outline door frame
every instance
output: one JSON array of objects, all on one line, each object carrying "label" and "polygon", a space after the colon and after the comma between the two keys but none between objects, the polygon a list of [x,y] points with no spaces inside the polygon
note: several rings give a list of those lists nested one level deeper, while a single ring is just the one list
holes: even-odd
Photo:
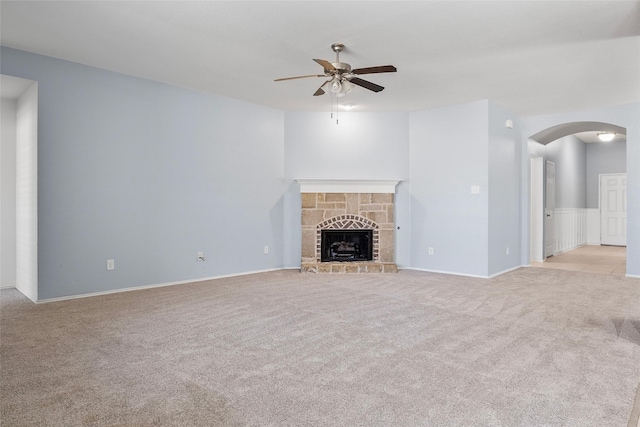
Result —
[{"label": "door frame", "polygon": [[530,159],[530,234],[530,262],[544,262],[544,157],[535,157]]},{"label": "door frame", "polygon": [[[545,159],[544,166],[544,183],[543,181],[544,189],[544,202],[543,221],[544,227],[543,250],[543,260],[556,254],[556,249],[557,245],[556,238],[555,215],[556,180],[557,173],[555,168],[556,164],[554,161],[548,160]],[[547,207],[548,190],[547,192],[548,186],[547,178],[549,165],[553,165],[553,204],[552,208]],[[550,235],[553,239],[551,253],[547,253],[547,241]],[[551,230],[549,228],[548,222],[551,222],[553,226]],[[545,220],[548,217],[552,219],[549,221]]]}]

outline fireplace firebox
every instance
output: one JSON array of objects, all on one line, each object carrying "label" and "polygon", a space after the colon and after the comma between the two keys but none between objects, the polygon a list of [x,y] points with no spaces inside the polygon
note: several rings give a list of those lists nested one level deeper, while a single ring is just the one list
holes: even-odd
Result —
[{"label": "fireplace firebox", "polygon": [[347,230],[321,230],[321,262],[332,262],[339,261],[343,262],[356,261],[369,261],[373,260],[373,230],[360,229],[354,230],[351,229]]}]

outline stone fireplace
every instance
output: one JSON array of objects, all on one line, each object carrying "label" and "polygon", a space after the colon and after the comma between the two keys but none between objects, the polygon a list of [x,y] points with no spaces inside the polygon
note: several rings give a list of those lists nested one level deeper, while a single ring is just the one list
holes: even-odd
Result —
[{"label": "stone fireplace", "polygon": [[301,271],[312,273],[378,273],[397,272],[394,253],[394,205],[395,187],[398,181],[296,180],[300,183],[302,203],[302,254]]}]

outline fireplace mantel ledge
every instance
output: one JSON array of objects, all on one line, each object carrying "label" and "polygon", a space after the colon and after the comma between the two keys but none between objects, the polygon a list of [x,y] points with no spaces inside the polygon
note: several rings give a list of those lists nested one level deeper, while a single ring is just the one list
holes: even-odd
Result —
[{"label": "fireplace mantel ledge", "polygon": [[378,193],[395,194],[396,185],[403,179],[384,180],[348,179],[294,179],[300,184],[300,193]]}]

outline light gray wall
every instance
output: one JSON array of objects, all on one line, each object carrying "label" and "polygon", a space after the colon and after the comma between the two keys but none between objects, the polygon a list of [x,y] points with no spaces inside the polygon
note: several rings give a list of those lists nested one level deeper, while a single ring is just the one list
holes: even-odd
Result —
[{"label": "light gray wall", "polygon": [[[520,119],[513,113],[494,103],[489,102],[488,116],[489,132],[489,160],[488,171],[489,175],[488,224],[488,272],[489,276],[520,266],[520,256],[521,238],[519,230],[521,211],[520,201],[521,173],[520,161],[523,144],[521,138],[521,126]],[[513,128],[506,128],[506,120],[512,120]]]},{"label": "light gray wall", "polygon": [[16,282],[16,156],[16,100],[3,98],[1,102],[0,123],[1,136],[0,157],[0,192],[1,196],[0,207],[0,287],[15,286]]},{"label": "light gray wall", "polygon": [[586,177],[587,181],[586,186],[587,198],[586,202],[588,208],[599,208],[599,175],[607,173],[622,173],[626,172],[626,141],[621,142],[601,143],[593,143],[587,144],[586,157]]},{"label": "light gray wall", "polygon": [[[409,175],[409,114],[404,112],[374,113],[340,112],[339,125],[328,113],[286,112],[285,117],[285,177],[288,189],[285,199],[285,267],[299,267],[301,259],[300,236],[301,211],[299,187],[294,179],[407,179]],[[401,227],[396,232],[396,262],[401,268],[409,264],[409,240],[411,236],[409,227],[410,201],[407,183],[401,183],[396,189],[395,203],[396,213],[396,224]]]},{"label": "light gray wall", "polygon": [[[608,123],[620,126],[626,129],[627,138],[626,167],[628,183],[627,192],[627,260],[627,275],[634,277],[640,277],[640,262],[635,261],[640,259],[640,119],[640,104],[625,105],[565,113],[531,117],[523,121],[524,126],[523,137],[531,136],[541,131],[564,123],[583,122],[597,122]],[[527,241],[522,247],[528,246],[528,221],[521,224],[522,235],[527,237]],[[522,194],[524,204],[528,205],[529,192],[525,190]]]},{"label": "light gray wall", "polygon": [[575,136],[569,135],[545,145],[545,160],[549,160],[555,162],[556,182],[556,208],[586,208],[587,184],[586,161],[587,163],[587,144]]},{"label": "light gray wall", "polygon": [[[2,47],[2,73],[39,81],[39,154],[38,158],[39,206],[39,298],[43,299],[146,285],[160,284],[283,267],[284,113],[235,100],[197,92]],[[115,270],[106,272],[106,259],[115,259]],[[206,262],[197,262],[197,251],[204,251]],[[265,245],[270,247],[269,255],[262,252]]]},{"label": "light gray wall", "polygon": [[339,125],[332,120],[329,113],[287,112],[285,118],[285,176],[293,178],[324,178],[379,179],[406,178],[408,174],[409,157],[408,128],[408,113],[399,112],[383,113],[340,113]]},{"label": "light gray wall", "polygon": [[[489,182],[488,101],[479,101],[472,103],[411,113],[410,122],[410,151],[411,233],[411,267],[419,269],[469,275],[488,276],[488,221],[489,205],[488,190]],[[471,186],[479,186],[480,194],[470,194]],[[428,247],[433,247],[433,255],[428,254]]]},{"label": "light gray wall", "polygon": [[[398,265],[437,271],[484,276],[511,266],[508,258],[499,254],[512,240],[510,224],[501,232],[497,219],[504,213],[513,220],[512,189],[500,182],[505,176],[517,182],[518,167],[511,169],[508,137],[497,132],[505,112],[486,101],[413,113],[343,113],[338,127],[325,113],[285,113],[226,98],[195,92],[2,47],[2,73],[40,81],[39,224],[40,298],[47,298],[299,265],[299,191],[293,178],[410,178],[397,187],[397,259]],[[640,135],[637,119],[640,107],[635,105],[523,119],[520,168],[521,260],[528,260],[528,183],[528,150],[523,148],[527,136],[560,123],[585,120],[615,123],[628,129],[627,166],[629,181],[628,259],[640,259],[640,224],[634,218],[640,217]],[[326,162],[328,149],[339,149],[343,160],[328,166]],[[349,162],[363,151],[370,153],[362,164]],[[117,269],[107,273],[104,261],[114,257]],[[195,252],[205,251],[206,263],[195,262]],[[630,263],[627,272],[640,276],[640,266]],[[479,185],[481,194],[470,195],[470,186]],[[262,254],[263,245],[270,245],[270,255]],[[427,247],[434,247],[435,255],[427,256]]]}]

